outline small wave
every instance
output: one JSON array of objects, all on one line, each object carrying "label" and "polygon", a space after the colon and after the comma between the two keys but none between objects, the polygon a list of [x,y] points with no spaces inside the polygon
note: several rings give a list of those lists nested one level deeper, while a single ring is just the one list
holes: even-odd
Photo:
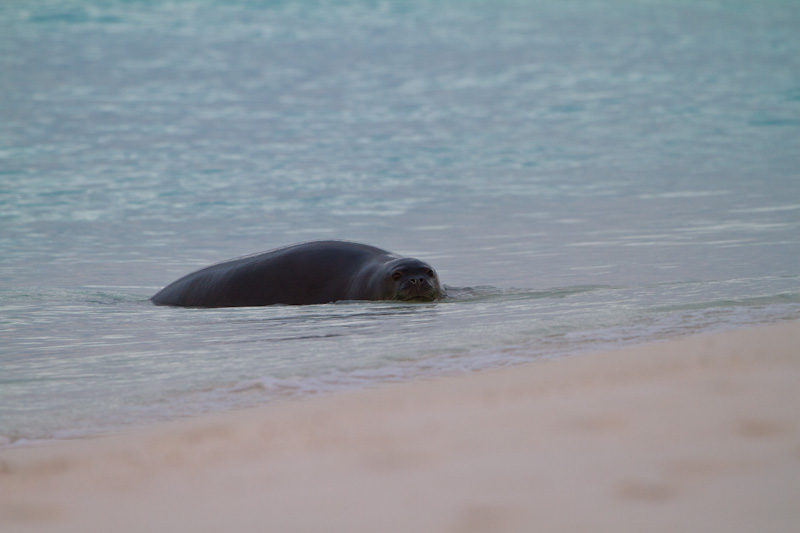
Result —
[{"label": "small wave", "polygon": [[652,311],[660,313],[665,313],[681,311],[700,311],[717,309],[738,308],[756,308],[777,305],[795,305],[800,304],[800,293],[783,293],[774,295],[749,297],[743,298],[730,298],[690,303],[658,306],[653,307]]},{"label": "small wave", "polygon": [[[71,289],[27,287],[8,289],[0,289],[0,306],[7,303],[44,302],[59,305],[75,305],[88,304],[111,305],[125,303],[146,302],[145,288],[137,287],[122,288],[118,287],[96,287],[90,286],[85,288]],[[130,289],[131,292],[121,292],[121,289]]]},{"label": "small wave", "polygon": [[447,300],[454,301],[480,301],[497,299],[518,300],[524,300],[545,299],[549,298],[558,299],[586,293],[613,289],[614,287],[606,285],[581,285],[540,290],[534,289],[514,288],[504,289],[488,285],[483,285],[472,287],[456,287],[446,286]]}]

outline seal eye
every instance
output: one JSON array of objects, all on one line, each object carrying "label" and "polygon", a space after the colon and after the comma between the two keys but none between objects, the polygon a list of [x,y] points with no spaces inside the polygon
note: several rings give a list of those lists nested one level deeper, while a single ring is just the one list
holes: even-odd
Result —
[{"label": "seal eye", "polygon": [[433,270],[429,269],[426,273],[430,278],[435,278],[435,274]]},{"label": "seal eye", "polygon": [[397,271],[393,273],[392,274],[391,276],[393,280],[397,281],[403,277],[403,275],[401,272]]}]

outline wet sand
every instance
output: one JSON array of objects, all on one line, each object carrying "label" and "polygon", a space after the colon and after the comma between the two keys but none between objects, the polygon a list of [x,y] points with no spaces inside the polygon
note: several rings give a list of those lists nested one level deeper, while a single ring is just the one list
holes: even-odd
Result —
[{"label": "wet sand", "polygon": [[116,435],[0,451],[0,531],[337,531],[348,532],[657,531],[794,532],[800,520],[800,321],[768,327],[690,338],[447,378],[383,386],[365,391],[319,397],[135,429]]}]

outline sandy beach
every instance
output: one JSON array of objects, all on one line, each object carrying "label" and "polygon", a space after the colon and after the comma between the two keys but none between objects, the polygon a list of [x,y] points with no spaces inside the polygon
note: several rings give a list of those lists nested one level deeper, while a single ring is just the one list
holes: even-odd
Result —
[{"label": "sandy beach", "polygon": [[115,435],[0,451],[0,529],[4,531],[340,531],[344,532],[655,531],[791,532],[800,522],[800,322],[714,334],[441,379],[391,385],[353,393],[324,396],[141,428]]}]

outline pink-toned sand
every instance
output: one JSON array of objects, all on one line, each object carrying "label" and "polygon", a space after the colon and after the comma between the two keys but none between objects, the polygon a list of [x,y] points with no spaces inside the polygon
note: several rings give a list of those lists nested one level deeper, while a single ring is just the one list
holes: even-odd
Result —
[{"label": "pink-toned sand", "polygon": [[112,436],[0,452],[0,531],[77,531],[440,532],[564,531],[611,532],[800,532],[800,322],[770,327],[698,337],[449,378],[387,386],[365,391],[316,398],[144,428]]}]

